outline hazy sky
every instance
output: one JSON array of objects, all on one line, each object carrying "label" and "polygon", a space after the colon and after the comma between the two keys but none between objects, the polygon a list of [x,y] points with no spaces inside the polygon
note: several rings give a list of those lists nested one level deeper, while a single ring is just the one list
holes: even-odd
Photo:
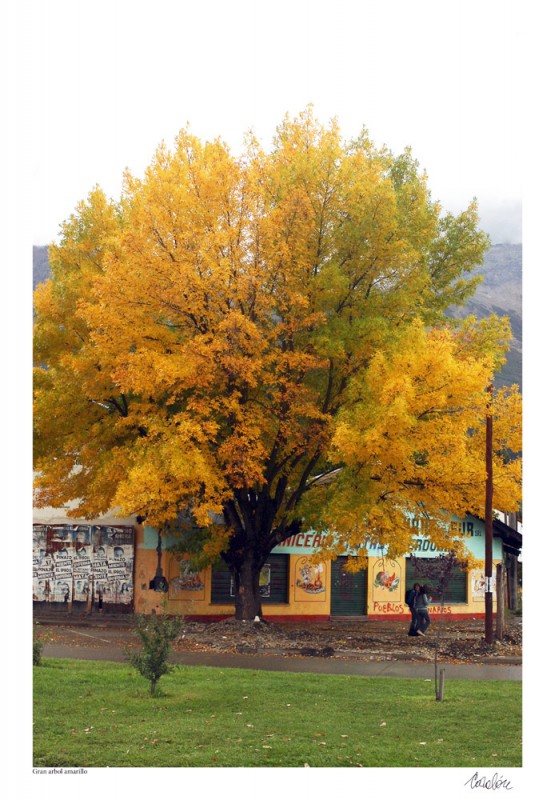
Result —
[{"label": "hazy sky", "polygon": [[154,2],[104,0],[24,0],[16,5],[21,46],[17,54],[24,107],[20,108],[21,136],[25,139],[31,188],[31,233],[34,245],[54,240],[60,224],[97,182],[112,197],[119,196],[124,167],[142,175],[161,139],[169,143],[188,121],[193,133],[206,140],[220,135],[235,150],[240,149],[244,132],[251,128],[266,145],[286,112],[295,114],[311,102],[322,122],[336,115],[346,138],[357,134],[364,124],[375,142],[399,153],[407,144],[428,174],[432,194],[447,210],[460,211],[476,195],[483,215],[483,223],[494,241],[520,241],[521,180],[519,131],[515,87],[518,83],[520,37],[515,3],[504,0],[386,0],[281,0],[277,2],[246,0],[158,0]]}]

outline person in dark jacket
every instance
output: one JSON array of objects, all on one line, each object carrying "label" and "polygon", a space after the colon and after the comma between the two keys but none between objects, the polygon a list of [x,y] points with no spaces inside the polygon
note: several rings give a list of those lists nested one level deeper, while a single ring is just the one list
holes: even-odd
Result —
[{"label": "person in dark jacket", "polygon": [[424,636],[431,622],[428,611],[429,595],[429,590],[427,586],[422,586],[415,600],[415,606],[417,618],[417,635]]},{"label": "person in dark jacket", "polygon": [[417,626],[418,620],[415,605],[416,597],[420,590],[420,584],[415,583],[412,589],[408,592],[407,601],[411,615],[411,621],[408,633],[409,636],[417,636]]}]

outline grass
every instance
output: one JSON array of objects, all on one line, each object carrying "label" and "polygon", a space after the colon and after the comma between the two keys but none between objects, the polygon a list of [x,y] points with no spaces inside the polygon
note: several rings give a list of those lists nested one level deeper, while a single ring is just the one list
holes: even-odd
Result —
[{"label": "grass", "polygon": [[432,683],[417,679],[373,678],[179,666],[161,681],[158,695],[150,697],[148,684],[128,664],[49,659],[34,669],[34,767],[303,767],[305,763],[313,767],[521,767],[521,684],[517,682],[446,681],[445,702],[436,702]]}]

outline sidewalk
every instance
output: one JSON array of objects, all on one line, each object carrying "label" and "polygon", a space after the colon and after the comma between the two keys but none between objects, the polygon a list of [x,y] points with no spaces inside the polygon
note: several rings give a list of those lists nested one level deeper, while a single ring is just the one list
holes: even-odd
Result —
[{"label": "sidewalk", "polygon": [[[424,680],[434,680],[434,663],[391,659],[380,659],[348,653],[337,654],[331,657],[286,655],[278,651],[253,654],[177,651],[172,654],[172,662],[183,665],[246,669],[376,677],[418,678]],[[107,624],[90,626],[74,625],[72,621],[69,625],[57,628],[56,635],[59,641],[45,641],[43,652],[44,658],[62,658],[124,662],[123,648],[136,640],[131,629],[122,630]],[[440,662],[440,669],[445,669],[445,680],[503,680],[522,681],[522,665],[507,663],[458,664]]]},{"label": "sidewalk", "polygon": [[[436,637],[439,637],[439,661],[444,664],[522,666],[522,618],[515,617],[508,620],[503,641],[486,645],[483,619],[447,619],[438,629],[434,619],[431,635],[426,637],[408,637],[408,621],[383,619],[333,618],[326,621],[295,621],[266,625],[242,623],[231,617],[212,623],[184,619],[181,639],[176,642],[175,651],[187,652],[224,653],[231,655],[275,655],[334,658],[373,661],[429,662],[434,660]],[[76,646],[94,642],[94,637],[87,638],[87,630],[97,636],[101,631],[114,632],[114,636],[131,634],[134,626],[134,615],[110,612],[87,614],[75,608],[73,614],[60,610],[35,615],[36,629],[50,629],[52,639]],[[73,631],[73,640],[67,632],[69,628]]]}]

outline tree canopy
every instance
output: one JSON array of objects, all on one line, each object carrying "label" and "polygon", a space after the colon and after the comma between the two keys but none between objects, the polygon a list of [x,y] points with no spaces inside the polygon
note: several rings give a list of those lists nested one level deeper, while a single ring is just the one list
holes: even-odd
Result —
[{"label": "tree canopy", "polygon": [[[184,508],[204,532],[201,545],[207,560],[221,555],[236,577],[239,615],[258,609],[258,573],[272,548],[303,526],[329,533],[324,553],[332,555],[372,538],[399,553],[408,551],[411,533],[406,512],[426,522],[429,535],[445,545],[445,515],[483,511],[484,460],[481,454],[488,385],[511,336],[506,320],[455,322],[443,314],[450,305],[462,305],[478,284],[472,272],[488,247],[474,200],[460,215],[443,214],[409,149],[399,156],[375,147],[364,130],[355,141],[343,141],[337,122],[320,125],[310,108],[296,119],[284,118],[267,153],[250,134],[239,157],[219,140],[203,143],[187,129],[180,132],[172,149],[161,145],[141,180],[126,173],[121,198],[113,202],[96,187],[62,227],[60,242],[50,248],[52,279],[35,291],[35,463],[39,502],[56,506],[79,497],[74,516],[92,517],[113,508],[142,516],[155,528],[170,524]],[[519,461],[505,454],[519,451],[520,396],[514,390],[495,397],[497,441],[496,502],[507,511],[519,500]]]}]

